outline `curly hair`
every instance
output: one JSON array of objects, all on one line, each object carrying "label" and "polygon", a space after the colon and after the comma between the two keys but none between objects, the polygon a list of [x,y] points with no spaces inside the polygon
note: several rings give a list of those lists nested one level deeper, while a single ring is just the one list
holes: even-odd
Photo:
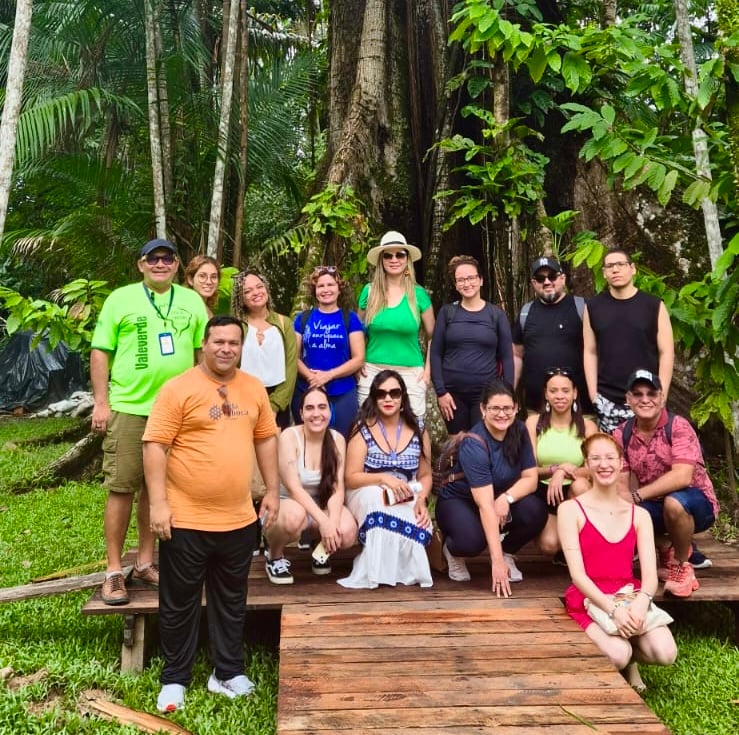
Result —
[{"label": "curly hair", "polygon": [[262,274],[254,269],[248,268],[233,276],[233,285],[231,303],[231,311],[234,316],[240,319],[245,323],[248,319],[249,313],[243,302],[243,287],[246,277],[250,275],[254,276],[260,280],[264,285],[268,296],[267,309],[271,312],[274,308],[271,296],[268,282]]}]

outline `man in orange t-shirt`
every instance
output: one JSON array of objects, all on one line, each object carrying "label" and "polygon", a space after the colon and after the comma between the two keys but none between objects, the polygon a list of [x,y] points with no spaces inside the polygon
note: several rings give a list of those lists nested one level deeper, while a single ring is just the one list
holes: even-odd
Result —
[{"label": "man in orange t-shirt", "polygon": [[279,498],[277,429],[267,393],[260,381],[237,369],[244,337],[241,322],[228,316],[215,316],[207,324],[202,345],[202,363],[164,384],[154,404],[144,432],[144,467],[149,494],[151,531],[160,539],[159,625],[161,646],[165,661],[157,705],[161,712],[172,712],[184,706],[184,694],[196,655],[203,585],[207,583],[209,632],[214,669],[208,681],[208,690],[232,698],[249,694],[254,686],[244,674],[243,641],[246,589],[252,554],[258,539],[258,523],[251,496],[252,458],[255,454],[267,490],[261,505],[262,523],[268,528],[277,517]]}]

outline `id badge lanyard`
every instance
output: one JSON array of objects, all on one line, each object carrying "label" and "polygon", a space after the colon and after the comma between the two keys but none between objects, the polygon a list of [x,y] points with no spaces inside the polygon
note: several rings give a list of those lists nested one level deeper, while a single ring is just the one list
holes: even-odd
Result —
[{"label": "id badge lanyard", "polygon": [[[169,356],[174,354],[174,343],[172,331],[163,331],[158,334],[160,353],[163,356]],[[144,286],[145,291],[150,302],[156,313],[161,319],[166,327],[173,303],[174,293],[174,287],[170,286],[170,298],[166,314],[163,314],[156,304],[150,291]]]}]

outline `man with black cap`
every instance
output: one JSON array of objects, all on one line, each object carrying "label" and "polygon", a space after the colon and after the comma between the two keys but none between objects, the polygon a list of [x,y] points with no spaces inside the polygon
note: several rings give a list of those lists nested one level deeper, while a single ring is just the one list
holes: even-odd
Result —
[{"label": "man with black cap", "polygon": [[668,544],[660,548],[658,576],[665,582],[665,592],[678,597],[689,597],[699,586],[693,568],[712,565],[693,545],[693,535],[711,528],[718,514],[719,507],[711,481],[707,474],[699,439],[689,421],[666,410],[661,378],[648,369],[638,369],[629,376],[626,387],[626,401],[634,416],[623,423],[614,431],[614,437],[623,448],[623,465],[620,488],[623,495],[646,509],[652,518],[656,539],[667,534]]},{"label": "man with black cap", "polygon": [[94,400],[92,429],[106,435],[103,444],[103,469],[108,495],[104,518],[107,559],[107,570],[102,589],[103,602],[110,605],[126,604],[129,600],[122,572],[122,553],[133,505],[134,494],[138,493],[137,514],[139,542],[137,558],[132,577],[137,582],[156,587],[159,580],[158,570],[153,566],[154,539],[149,522],[149,501],[144,479],[142,438],[147,418],[156,395],[164,382],[194,366],[208,317],[204,303],[196,291],[172,284],[179,264],[176,246],[168,240],[156,239],[148,242],[140,249],[137,266],[144,280],[114,290],[105,300],[93,335],[90,368]]},{"label": "man with black cap", "polygon": [[525,404],[529,410],[540,411],[543,398],[542,390],[547,370],[554,367],[568,369],[578,392],[578,397],[585,413],[592,410],[585,383],[583,368],[582,314],[584,309],[584,298],[566,294],[566,278],[558,261],[550,257],[540,257],[533,262],[531,268],[531,284],[536,298],[524,305],[512,328],[516,386],[522,380],[525,396]]},{"label": "man with black cap", "polygon": [[657,297],[639,290],[634,283],[636,267],[628,253],[623,248],[610,248],[604,256],[603,271],[608,288],[589,299],[583,317],[584,367],[589,396],[593,404],[599,427],[603,431],[610,433],[623,421],[632,415],[624,397],[624,386],[629,375],[639,366],[659,375],[666,397],[671,383],[674,360],[674,343],[670,318],[664,303]]}]

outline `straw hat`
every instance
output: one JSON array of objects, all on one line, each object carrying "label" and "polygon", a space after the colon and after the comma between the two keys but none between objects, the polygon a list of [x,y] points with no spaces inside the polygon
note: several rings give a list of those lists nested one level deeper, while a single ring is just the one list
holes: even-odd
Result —
[{"label": "straw hat", "polygon": [[422,254],[419,248],[407,242],[403,234],[396,231],[388,231],[382,237],[379,245],[370,249],[367,254],[367,260],[371,265],[376,266],[383,252],[389,249],[403,249],[407,251],[412,262],[415,262],[421,259]]}]

